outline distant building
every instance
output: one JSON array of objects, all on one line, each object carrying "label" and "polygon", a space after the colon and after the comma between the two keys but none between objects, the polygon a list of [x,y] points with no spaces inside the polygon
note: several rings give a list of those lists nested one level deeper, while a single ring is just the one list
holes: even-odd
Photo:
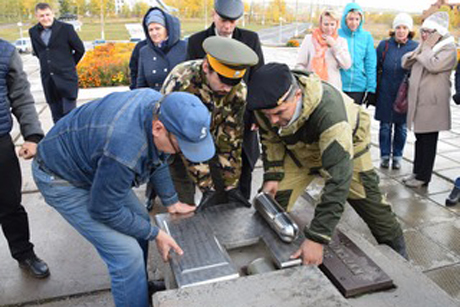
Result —
[{"label": "distant building", "polygon": [[167,5],[161,0],[115,0],[115,12],[118,14],[122,9],[122,8],[125,4],[132,10],[135,4],[141,2],[143,2],[147,4],[151,7],[159,7],[167,12],[173,12],[178,10]]},{"label": "distant building", "polygon": [[460,9],[460,3],[447,3],[450,1],[446,0],[438,0],[430,6],[430,8],[422,12],[422,20],[424,20],[429,16],[437,11],[443,6],[448,6],[452,9],[455,8]]}]

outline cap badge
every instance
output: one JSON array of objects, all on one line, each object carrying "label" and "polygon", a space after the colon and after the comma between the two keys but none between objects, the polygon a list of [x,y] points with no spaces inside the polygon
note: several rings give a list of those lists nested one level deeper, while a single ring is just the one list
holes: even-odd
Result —
[{"label": "cap badge", "polygon": [[201,130],[200,139],[202,139],[206,138],[207,134],[207,130],[206,127],[203,127]]}]

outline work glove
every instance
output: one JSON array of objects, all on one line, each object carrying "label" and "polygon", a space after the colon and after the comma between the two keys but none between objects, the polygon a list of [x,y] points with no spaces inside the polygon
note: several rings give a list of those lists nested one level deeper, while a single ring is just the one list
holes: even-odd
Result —
[{"label": "work glove", "polygon": [[228,201],[237,203],[249,208],[251,207],[251,203],[244,197],[241,191],[237,188],[234,188],[227,191],[227,193]]},{"label": "work glove", "polygon": [[375,107],[377,102],[376,99],[376,95],[375,93],[367,92],[365,98],[364,96],[363,102],[367,108],[371,105]]},{"label": "work glove", "polygon": [[457,94],[454,94],[453,98],[454,102],[458,105],[460,105],[460,93],[455,93]]},{"label": "work glove", "polygon": [[200,202],[198,208],[197,207],[196,212],[200,212],[207,208],[217,204],[217,193],[216,191],[211,189],[208,189],[204,191]]}]

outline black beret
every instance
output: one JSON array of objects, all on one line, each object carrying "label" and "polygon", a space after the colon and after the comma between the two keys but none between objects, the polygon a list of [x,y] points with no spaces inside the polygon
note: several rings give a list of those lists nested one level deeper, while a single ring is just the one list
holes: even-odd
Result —
[{"label": "black beret", "polygon": [[247,103],[247,107],[249,110],[270,109],[277,107],[279,99],[288,92],[292,84],[293,77],[288,66],[286,64],[274,63],[269,63],[259,68],[253,74],[248,85]]}]

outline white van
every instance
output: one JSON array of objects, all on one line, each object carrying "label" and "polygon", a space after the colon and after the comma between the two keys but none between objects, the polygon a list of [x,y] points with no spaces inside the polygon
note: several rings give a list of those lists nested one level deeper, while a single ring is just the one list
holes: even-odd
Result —
[{"label": "white van", "polygon": [[32,47],[30,38],[23,38],[21,39],[17,39],[14,44],[19,53],[28,53],[32,52]]}]

